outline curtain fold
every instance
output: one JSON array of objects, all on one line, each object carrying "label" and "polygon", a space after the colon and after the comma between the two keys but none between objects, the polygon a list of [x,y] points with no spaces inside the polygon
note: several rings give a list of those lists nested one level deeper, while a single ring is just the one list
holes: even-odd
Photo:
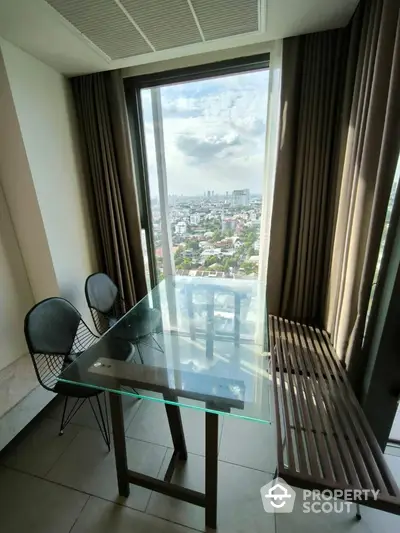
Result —
[{"label": "curtain fold", "polygon": [[364,333],[375,269],[400,147],[400,0],[366,0],[361,3],[347,28],[283,40],[283,56],[280,151],[278,155],[268,270],[268,295],[270,312],[286,317],[320,325],[328,331],[340,359],[345,363],[355,391],[359,393],[368,363],[368,354],[362,349]]},{"label": "curtain fold", "polygon": [[367,0],[364,5],[362,17],[362,32],[346,147],[345,160],[341,183],[337,224],[336,223],[333,254],[335,259],[330,273],[326,323],[339,356],[346,362],[350,378],[356,391],[360,391],[363,377],[368,363],[367,355],[361,351],[371,291],[388,204],[400,147],[400,41],[400,2],[396,0]]},{"label": "curtain fold", "polygon": [[96,234],[95,238],[99,262],[102,270],[109,275],[118,286],[124,299],[129,307],[133,305],[147,293],[142,250],[137,198],[135,187],[127,117],[126,113],[122,78],[119,71],[108,72],[78,77],[71,80],[83,145],[86,153],[87,187]]},{"label": "curtain fold", "polygon": [[330,244],[334,221],[341,136],[341,121],[347,86],[346,81],[348,74],[343,57],[348,53],[352,30],[348,28],[284,39],[283,51],[280,142],[277,165],[273,206],[268,272],[268,305],[271,313],[306,322],[321,325],[325,291],[332,248]]}]

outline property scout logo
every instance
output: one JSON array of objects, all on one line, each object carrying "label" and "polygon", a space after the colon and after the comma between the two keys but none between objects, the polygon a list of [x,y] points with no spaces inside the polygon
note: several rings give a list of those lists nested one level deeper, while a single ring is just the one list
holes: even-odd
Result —
[{"label": "property scout logo", "polygon": [[[303,513],[313,513],[317,514],[322,513],[328,514],[333,512],[337,513],[350,512],[352,503],[361,503],[368,499],[377,499],[379,492],[378,490],[355,490],[347,489],[343,490],[339,489],[331,490],[327,489],[322,491],[316,490],[303,490],[297,497],[302,498],[301,507]],[[265,485],[260,489],[262,502],[265,512],[270,513],[292,513],[296,498],[296,491],[282,479],[278,477]]]}]

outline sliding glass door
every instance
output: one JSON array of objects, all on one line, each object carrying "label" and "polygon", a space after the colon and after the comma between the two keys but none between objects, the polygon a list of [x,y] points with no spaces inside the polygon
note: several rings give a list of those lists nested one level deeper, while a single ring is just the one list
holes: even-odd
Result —
[{"label": "sliding glass door", "polygon": [[260,245],[260,226],[263,208],[263,190],[269,71],[265,59],[259,65],[221,73],[215,72],[180,81],[179,75],[172,80],[147,82],[136,90],[139,110],[139,125],[142,137],[143,174],[139,177],[146,182],[148,228],[151,233],[146,252],[152,256],[147,263],[157,271],[153,276],[158,281],[167,275],[176,274],[199,276],[257,279],[260,255],[266,252]]}]

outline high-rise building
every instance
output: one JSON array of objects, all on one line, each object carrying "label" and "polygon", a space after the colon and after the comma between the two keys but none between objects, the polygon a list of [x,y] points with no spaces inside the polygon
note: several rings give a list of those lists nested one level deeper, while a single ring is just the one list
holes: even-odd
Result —
[{"label": "high-rise building", "polygon": [[243,189],[241,190],[234,190],[232,193],[232,202],[233,206],[248,206],[250,203],[250,190],[248,189]]},{"label": "high-rise building", "polygon": [[195,213],[191,215],[190,216],[190,224],[194,225],[198,225],[200,222],[200,220],[201,218],[199,213]]},{"label": "high-rise building", "polygon": [[182,235],[186,233],[187,229],[187,225],[185,222],[181,221],[182,222],[178,222],[175,226],[175,233]]}]

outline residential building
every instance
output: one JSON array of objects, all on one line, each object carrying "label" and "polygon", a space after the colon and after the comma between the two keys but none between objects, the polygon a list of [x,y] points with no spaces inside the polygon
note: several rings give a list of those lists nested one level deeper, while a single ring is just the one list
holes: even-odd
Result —
[{"label": "residential building", "polygon": [[233,218],[226,218],[222,220],[221,224],[221,228],[223,232],[230,231],[234,231],[236,227],[236,220]]},{"label": "residential building", "polygon": [[234,190],[232,193],[232,203],[235,207],[242,206],[249,206],[250,204],[250,190],[248,189],[244,189],[240,190]]},{"label": "residential building", "polygon": [[200,224],[201,218],[201,217],[199,213],[195,213],[190,215],[190,224],[195,225],[196,225]]},{"label": "residential building", "polygon": [[182,222],[178,222],[175,226],[175,233],[181,235],[185,234],[187,230],[187,226],[186,222],[180,221]]},{"label": "residential building", "polygon": [[209,257],[212,256],[219,256],[221,253],[221,249],[219,248],[208,248],[210,249],[205,249],[201,252],[200,256],[203,258]]}]

